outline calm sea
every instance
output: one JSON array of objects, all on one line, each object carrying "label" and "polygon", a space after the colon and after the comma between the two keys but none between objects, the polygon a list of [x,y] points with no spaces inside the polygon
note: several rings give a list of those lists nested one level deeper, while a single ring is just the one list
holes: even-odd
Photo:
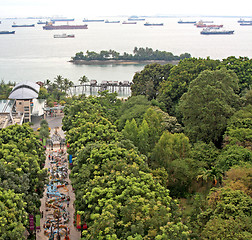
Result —
[{"label": "calm sea", "polygon": [[[58,74],[77,83],[79,78],[84,75],[90,79],[95,79],[99,82],[104,80],[121,81],[131,81],[135,73],[143,69],[144,65],[102,65],[97,66],[91,65],[75,65],[68,62],[75,53],[81,51],[98,51],[112,49],[121,53],[125,52],[132,53],[135,47],[149,47],[155,50],[157,49],[171,52],[176,55],[187,52],[194,57],[200,57],[205,58],[209,56],[213,59],[221,59],[231,56],[243,56],[252,57],[252,26],[240,26],[237,22],[238,18],[209,18],[203,18],[204,20],[213,20],[215,24],[223,24],[225,29],[235,30],[234,35],[217,35],[205,36],[200,34],[201,29],[197,28],[191,24],[177,24],[178,18],[147,18],[146,21],[140,21],[136,24],[116,24],[100,22],[92,23],[88,23],[88,30],[43,30],[41,25],[37,25],[37,20],[31,19],[2,19],[0,26],[0,31],[7,30],[15,30],[17,34],[11,35],[0,35],[0,80],[20,82],[27,80],[34,82],[48,79],[53,80]],[[61,33],[75,34],[75,38],[58,39],[53,37],[54,34],[63,34]],[[28,28],[12,28],[13,21],[17,24],[36,24],[36,26]],[[142,25],[146,22],[155,23],[164,23],[164,26],[149,27]],[[84,24],[81,19],[77,19],[73,22],[69,22],[69,24]],[[111,18],[108,20],[120,20],[121,22],[128,19],[120,17],[121,18]],[[202,18],[198,17],[187,19],[186,17],[182,20],[193,20],[198,21]]]}]

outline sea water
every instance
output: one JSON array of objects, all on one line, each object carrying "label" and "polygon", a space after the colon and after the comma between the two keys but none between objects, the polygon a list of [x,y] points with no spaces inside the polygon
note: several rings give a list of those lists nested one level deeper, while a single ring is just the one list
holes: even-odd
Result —
[{"label": "sea water", "polygon": [[[108,20],[120,20],[121,23],[110,23],[98,22],[88,23],[88,29],[78,30],[43,30],[43,25],[35,23],[39,20],[33,19],[1,19],[0,31],[7,30],[11,31],[15,30],[16,34],[4,35],[0,35],[0,80],[16,82],[20,82],[28,80],[33,82],[49,80],[53,81],[56,76],[60,75],[78,84],[78,79],[84,75],[90,79],[94,79],[100,82],[104,80],[111,81],[132,81],[134,74],[144,68],[144,65],[76,65],[69,62],[76,53],[82,51],[86,54],[86,50],[98,52],[111,49],[123,54],[124,52],[133,53],[134,47],[148,47],[154,50],[166,51],[171,52],[175,55],[179,55],[186,52],[191,54],[194,57],[221,59],[231,56],[241,56],[252,57],[252,26],[240,26],[237,22],[238,18],[212,18],[192,17],[184,20],[212,20],[216,24],[223,24],[225,29],[235,31],[233,35],[201,35],[199,31],[203,30],[191,24],[177,24],[178,18],[146,18],[146,21],[140,21],[135,24],[121,24],[128,17],[113,17]],[[53,34],[63,34],[61,33],[74,34],[76,38],[54,38]],[[13,21],[17,24],[35,24],[35,27],[21,28],[12,28]],[[164,26],[157,26],[149,27],[143,25],[147,21],[151,23],[164,23]],[[83,24],[82,19],[78,19],[73,22],[67,24]]]}]

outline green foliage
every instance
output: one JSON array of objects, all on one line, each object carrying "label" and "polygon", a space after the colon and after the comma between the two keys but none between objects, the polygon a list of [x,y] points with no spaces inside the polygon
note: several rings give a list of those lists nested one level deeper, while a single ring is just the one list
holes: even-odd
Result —
[{"label": "green foliage", "polygon": [[170,71],[173,66],[174,65],[168,64],[162,65],[155,63],[149,65],[148,66],[147,64],[141,72],[135,74],[132,81],[133,83],[131,87],[132,96],[142,95],[146,96],[148,100],[156,99],[156,98],[158,94],[158,89],[162,81],[167,79],[169,75]]},{"label": "green foliage", "polygon": [[179,100],[184,93],[187,92],[189,85],[191,81],[198,77],[199,74],[205,70],[216,70],[220,62],[217,60],[212,60],[208,58],[206,59],[188,58],[190,59],[185,59],[181,61],[170,70],[169,77],[162,82],[160,86],[158,98],[159,101],[164,103],[166,108],[167,112],[174,115],[177,103],[179,102]]},{"label": "green foliage", "polygon": [[77,53],[76,53],[74,57],[71,58],[74,60],[85,60],[89,61],[94,60],[98,60],[102,61],[109,60],[133,60],[137,61],[152,60],[162,60],[167,61],[178,60],[191,57],[192,56],[188,53],[181,54],[180,56],[175,56],[170,52],[155,50],[154,52],[152,48],[139,48],[135,47],[132,55],[125,52],[122,56],[120,53],[110,49],[109,51],[103,50],[99,52],[101,53],[97,53],[93,51],[87,51],[85,56],[82,51]]},{"label": "green foliage", "polygon": [[228,70],[232,70],[237,74],[239,81],[239,86],[240,92],[242,92],[251,88],[252,82],[252,59],[250,59],[246,57],[241,57],[237,58],[233,56],[231,56],[221,62],[221,65],[224,65]]},{"label": "green foliage", "polygon": [[225,171],[229,170],[232,166],[239,165],[245,165],[243,164],[248,163],[252,164],[252,151],[245,148],[241,146],[234,145],[226,148],[222,151],[218,157],[217,162],[217,166],[223,170]]},{"label": "green foliage", "polygon": [[207,143],[212,141],[219,147],[226,127],[228,118],[232,116],[239,105],[239,97],[234,93],[238,90],[237,79],[236,75],[229,71],[222,69],[223,70],[209,71],[204,71],[193,81],[190,84],[188,92],[182,96],[180,104],[180,110],[183,115],[183,121],[185,125],[185,132],[193,142],[199,141],[203,141]]},{"label": "green foliage", "polygon": [[41,120],[40,124],[40,128],[39,135],[41,139],[48,138],[49,136],[50,135],[48,122],[44,119],[42,120]]},{"label": "green foliage", "polygon": [[152,163],[153,165],[165,167],[168,170],[171,163],[171,162],[177,159],[183,159],[189,156],[190,147],[189,140],[183,133],[178,133],[172,134],[167,131],[165,131],[160,138],[153,151],[152,159]]},{"label": "green foliage", "polygon": [[26,203],[23,201],[22,196],[21,194],[17,194],[12,190],[5,190],[2,188],[0,188],[0,239],[3,240],[9,239],[12,240],[21,239],[25,239],[24,235],[25,227],[26,223],[27,225],[27,214],[25,211],[25,207]]},{"label": "green foliage", "polygon": [[0,239],[25,239],[24,235],[25,227],[27,224],[27,217],[28,213],[33,213],[39,209],[44,186],[47,175],[47,171],[42,169],[45,160],[44,149],[38,138],[28,124],[21,125],[13,125],[0,130]]},{"label": "green foliage", "polygon": [[[94,98],[83,99],[82,105],[73,101],[73,107],[67,106],[65,112],[64,124],[68,124],[67,139],[70,144],[70,152],[75,155],[73,166],[70,177],[76,194],[75,206],[77,211],[82,217],[88,225],[88,230],[83,232],[85,239],[155,239],[155,237],[161,237],[168,236],[173,239],[185,239],[188,234],[188,230],[184,224],[182,224],[176,209],[176,203],[169,197],[169,191],[162,186],[152,177],[151,172],[146,163],[146,157],[138,152],[129,140],[122,140],[114,125],[105,118],[101,116],[103,113],[99,98]],[[147,121],[143,121],[142,125],[138,128],[133,119],[130,127],[130,121],[127,121],[125,133],[130,138],[131,130],[135,128],[137,138],[144,140],[147,135],[148,130]],[[73,109],[80,111],[73,113]],[[97,113],[97,109],[102,110]],[[83,108],[83,101],[85,104]]]},{"label": "green foliage", "polygon": [[47,99],[49,95],[47,89],[43,87],[40,87],[38,98],[39,99]]},{"label": "green foliage", "polygon": [[2,80],[1,79],[0,86],[0,100],[5,99],[7,99],[8,98],[10,93],[12,89],[15,85],[16,84],[11,82],[7,83],[6,83]]},{"label": "green foliage", "polygon": [[139,124],[142,122],[144,114],[151,105],[151,104],[147,99],[145,96],[131,96],[127,101],[122,104],[119,115],[118,125],[118,129],[121,130],[122,130],[127,120],[131,121],[134,118],[137,124]]},{"label": "green foliage", "polygon": [[240,110],[235,113],[229,120],[227,125],[227,129],[225,133],[225,136],[224,141],[225,145],[234,145],[234,144],[245,147],[251,150],[252,150],[252,107],[251,105],[247,105]]},{"label": "green foliage", "polygon": [[202,227],[203,231],[201,233],[202,239],[250,239],[252,235],[251,224],[251,215],[252,199],[241,191],[222,188],[224,189],[214,190],[209,196],[208,207],[205,211],[200,214],[198,220],[198,224]]},{"label": "green foliage", "polygon": [[204,167],[209,169],[210,167],[215,165],[215,163],[220,151],[218,150],[212,142],[208,143],[209,144],[202,142],[196,142],[193,146],[191,151],[190,154],[191,157],[199,162],[199,167]]}]

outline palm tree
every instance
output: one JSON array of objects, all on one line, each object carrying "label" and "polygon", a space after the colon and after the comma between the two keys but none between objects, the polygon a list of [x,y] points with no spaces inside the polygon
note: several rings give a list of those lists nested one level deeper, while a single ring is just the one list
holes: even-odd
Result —
[{"label": "palm tree", "polygon": [[63,84],[64,80],[62,76],[61,75],[57,75],[57,77],[56,77],[54,82],[56,83],[58,88],[60,91],[65,90],[62,88],[64,88]]},{"label": "palm tree", "polygon": [[216,186],[219,181],[220,186],[222,183],[222,179],[224,174],[223,171],[218,168],[214,167],[211,167],[211,169],[208,169],[208,170],[204,168],[203,167],[202,172],[201,174],[197,176],[197,180],[200,179],[201,179],[206,182],[212,182],[212,185],[215,186]]},{"label": "palm tree", "polygon": [[[84,85],[86,82],[89,82],[89,79],[84,75],[81,77],[80,78],[78,81],[80,82],[80,85]],[[82,87],[82,96],[84,91],[83,86]]]}]

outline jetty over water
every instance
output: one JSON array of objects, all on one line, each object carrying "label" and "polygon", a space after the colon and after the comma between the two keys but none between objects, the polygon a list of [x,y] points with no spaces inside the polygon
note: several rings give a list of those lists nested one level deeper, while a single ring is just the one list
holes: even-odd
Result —
[{"label": "jetty over water", "polygon": [[132,83],[131,83],[128,81],[121,81],[123,82],[115,81],[102,81],[101,83],[97,83],[97,81],[96,80],[92,80],[89,82],[84,84],[76,85],[73,86],[69,88],[68,95],[72,96],[73,95],[85,94],[90,95],[98,95],[98,92],[101,92],[107,90],[111,93],[117,92],[118,94],[118,96],[124,97],[128,97],[131,95],[131,91],[130,87]]}]

